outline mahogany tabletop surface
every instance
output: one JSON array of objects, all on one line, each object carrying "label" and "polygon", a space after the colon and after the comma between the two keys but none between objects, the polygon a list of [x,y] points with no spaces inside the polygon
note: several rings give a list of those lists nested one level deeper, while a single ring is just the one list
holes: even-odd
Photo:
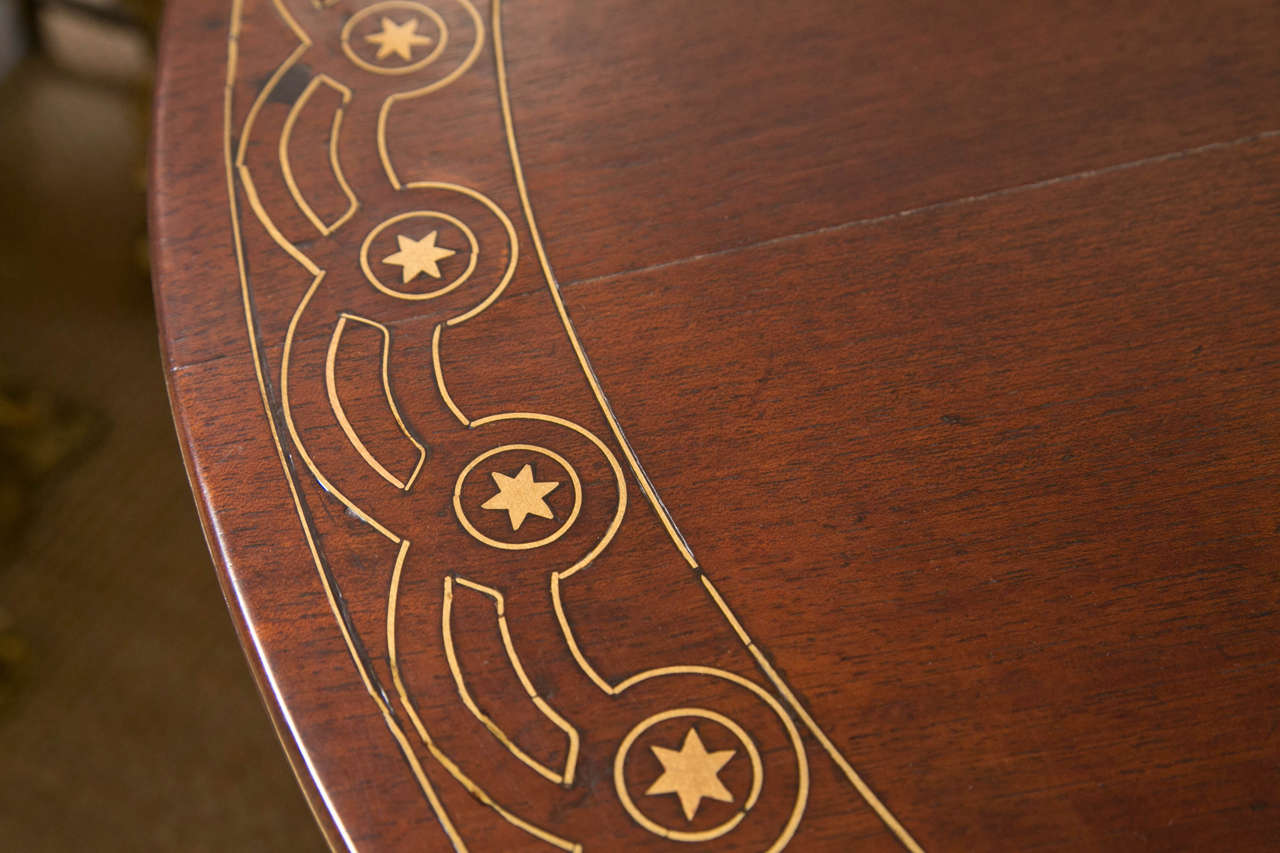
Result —
[{"label": "mahogany tabletop surface", "polygon": [[1267,0],[1204,3],[651,0],[171,0],[161,49],[151,190],[154,276],[174,419],[229,607],[281,739],[331,846],[364,850],[1267,850],[1280,841],[1280,6]]}]

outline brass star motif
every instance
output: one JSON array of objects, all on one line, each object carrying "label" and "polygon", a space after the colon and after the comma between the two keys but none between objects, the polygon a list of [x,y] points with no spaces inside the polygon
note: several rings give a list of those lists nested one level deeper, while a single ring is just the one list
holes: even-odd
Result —
[{"label": "brass star motif", "polygon": [[732,803],[734,797],[719,779],[718,773],[735,754],[735,750],[707,752],[695,728],[691,726],[679,751],[652,745],[652,751],[662,764],[665,772],[646,790],[645,795],[677,794],[687,820],[693,820],[703,798]]},{"label": "brass star motif", "polygon": [[431,38],[417,34],[418,18],[411,18],[402,24],[397,24],[385,16],[381,20],[381,32],[365,36],[367,42],[378,45],[376,59],[381,60],[394,53],[404,61],[411,61],[413,46],[431,44]]},{"label": "brass star motif", "polygon": [[397,235],[399,250],[383,259],[384,263],[402,266],[402,283],[406,284],[422,272],[438,280],[441,276],[438,262],[443,259],[454,255],[457,251],[435,245],[439,231],[432,231],[422,239],[414,240],[403,235]]},{"label": "brass star motif", "polygon": [[534,480],[531,464],[525,464],[515,477],[510,477],[498,472],[492,472],[491,476],[500,491],[481,505],[483,509],[507,511],[513,531],[518,530],[528,515],[549,519],[553,518],[553,513],[543,498],[557,487],[559,482],[538,482]]}]

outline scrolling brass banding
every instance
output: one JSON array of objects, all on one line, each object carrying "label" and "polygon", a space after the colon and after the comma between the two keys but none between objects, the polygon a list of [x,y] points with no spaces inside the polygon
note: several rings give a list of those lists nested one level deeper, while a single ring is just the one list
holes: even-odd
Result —
[{"label": "scrolling brass banding", "polygon": [[[559,836],[518,816],[491,798],[487,792],[473,781],[435,742],[415,709],[405,686],[397,653],[395,612],[401,583],[403,566],[408,547],[407,539],[403,544],[395,564],[388,603],[387,640],[394,687],[401,706],[411,721],[414,730],[433,758],[473,796],[492,809],[504,820],[534,837],[560,849],[574,853],[580,853],[582,846]],[[465,846],[455,830],[449,835],[456,849],[465,852]]]},{"label": "scrolling brass banding", "polygon": [[[244,0],[233,0],[228,32],[228,61],[223,106],[223,142],[224,168],[237,269],[255,375],[273,443],[307,542],[308,550],[320,578],[328,604],[361,682],[380,714],[443,830],[457,851],[464,853],[467,849],[416,755],[407,737],[371,676],[368,666],[359,653],[334,593],[333,577],[320,555],[315,538],[301,504],[298,485],[285,454],[264,375],[266,367],[262,350],[258,343],[257,325],[249,286],[236,185],[237,175],[244,180],[243,155],[246,136],[242,136],[238,151],[233,156],[232,135],[233,95],[236,77]],[[350,850],[355,846],[338,810],[334,808],[329,792],[321,783],[307,743],[299,734],[293,715],[286,703],[279,702],[278,707],[304,762],[317,782],[317,790],[325,802],[337,830]],[[269,92],[311,42],[277,1],[276,8],[303,42],[280,66],[254,102],[245,129]],[[275,697],[281,695],[274,670],[257,634],[251,633],[256,656]],[[399,567],[408,548],[408,542],[402,542],[397,563]],[[245,624],[253,624],[246,613]]]},{"label": "scrolling brass banding", "polygon": [[[458,785],[490,810],[493,816],[560,850],[582,850],[583,838],[567,838],[554,828],[555,816],[518,814],[479,784],[463,763],[471,756],[448,755],[415,704],[403,669],[400,640],[417,640],[413,635],[397,637],[397,609],[405,599],[405,565],[411,550],[417,561],[437,546],[412,531],[398,528],[362,495],[363,480],[341,492],[327,475],[324,460],[314,455],[325,450],[319,442],[310,449],[305,439],[310,435],[292,403],[315,393],[306,365],[299,367],[291,389],[291,369],[316,355],[298,341],[312,342],[316,326],[303,321],[359,277],[349,256],[337,263],[323,254],[335,245],[325,238],[342,231],[367,232],[357,260],[374,291],[395,300],[418,302],[423,313],[444,300],[453,316],[441,316],[432,324],[430,377],[450,428],[468,440],[480,441],[485,429],[559,428],[588,441],[607,464],[616,485],[616,503],[600,520],[603,529],[571,563],[541,567],[550,601],[549,628],[562,640],[568,666],[602,702],[643,696],[654,684],[724,686],[747,691],[777,721],[787,746],[765,750],[763,759],[748,731],[719,712],[685,702],[650,714],[630,730],[616,751],[615,771],[620,774],[629,748],[646,728],[679,713],[703,717],[725,726],[742,741],[753,764],[753,791],[738,814],[714,830],[714,836],[645,825],[642,813],[628,809],[625,789],[616,794],[636,827],[672,842],[702,841],[728,834],[741,825],[754,825],[764,808],[747,817],[758,800],[764,780],[764,761],[795,760],[795,785],[785,793],[791,808],[767,849],[778,852],[794,838],[809,799],[809,764],[797,720],[909,851],[919,847],[852,767],[800,703],[703,572],[648,479],[601,389],[568,315],[535,221],[517,147],[502,46],[501,0],[492,0],[490,20],[498,105],[515,192],[539,270],[574,356],[603,419],[601,433],[616,445],[616,452],[589,428],[553,414],[501,412],[469,417],[445,388],[445,369],[440,357],[442,331],[482,314],[502,296],[516,273],[520,240],[511,217],[485,193],[457,182],[401,181],[388,151],[387,124],[392,105],[442,90],[471,68],[485,45],[485,22],[471,0],[446,0],[462,16],[450,18],[456,34],[474,30],[470,44],[444,54],[450,24],[435,10],[411,0],[382,0],[357,11],[342,27],[333,55],[349,63],[344,73],[319,66],[328,60],[322,50],[307,59],[316,70],[303,93],[293,100],[280,132],[275,160],[295,207],[321,233],[321,239],[295,245],[279,230],[268,208],[278,201],[260,193],[253,174],[266,166],[247,156],[261,116],[279,116],[266,106],[289,73],[316,47],[290,6],[305,20],[308,15],[341,15],[326,0],[269,0],[300,43],[269,75],[236,128],[234,106],[245,3],[268,0],[233,0],[224,104],[223,153],[237,269],[257,384],[279,460],[332,616],[362,684],[453,848],[466,851],[465,828],[456,824],[427,769],[444,768],[441,785]],[[632,476],[673,546],[696,575],[714,612],[720,613],[748,654],[738,665],[751,672],[753,660],[761,684],[729,669],[692,665],[655,666],[618,679],[607,678],[589,662],[565,610],[561,587],[579,572],[588,569],[615,538],[629,506],[627,481]],[[527,609],[509,611],[502,592],[481,582],[460,577],[452,568],[444,575],[441,636],[436,638],[453,676],[460,708],[481,723],[509,755],[543,778],[538,784],[581,785],[574,773],[580,749],[578,708],[553,709],[535,687],[538,673],[530,673],[516,651],[509,612],[530,616]],[[337,324],[324,352],[323,382],[333,422],[377,476],[406,501],[439,481],[438,463],[452,465],[461,460],[427,460],[420,433],[436,447],[430,433],[405,419],[390,392],[389,359],[391,326],[375,311],[339,306]],[[522,551],[557,541],[577,521],[583,488],[576,471],[555,450],[529,443],[508,443],[476,455],[455,482],[452,502],[463,533],[504,551]],[[508,661],[529,698],[570,739],[570,752],[562,772],[531,759],[472,700],[457,665],[449,619],[454,584],[491,596]],[[483,460],[504,449],[532,450],[556,461],[572,478],[575,508],[554,535],[531,543],[498,543],[479,534],[460,507],[461,482]],[[417,446],[421,455],[410,477],[400,479],[374,459],[355,432],[335,391],[334,364],[342,330],[350,322],[365,322],[383,334],[382,386],[400,430]],[[313,501],[338,501],[345,511],[398,547],[386,598],[384,638],[363,628],[357,633],[319,526],[323,515],[312,510]],[[373,274],[367,254],[375,237],[392,224],[427,216],[455,227],[466,236],[471,252],[466,271],[433,291],[412,295],[388,286]],[[288,157],[288,139],[298,115],[318,85],[330,85],[343,95],[330,135],[330,163],[351,205],[332,223],[324,222],[309,208],[294,182]],[[248,210],[268,237],[310,275],[310,285],[297,298],[282,338],[265,342],[261,309],[254,298],[241,217]],[[386,81],[430,67],[439,77],[386,94],[375,87],[377,123],[370,141],[388,185],[377,187],[361,184],[358,202],[339,166],[339,127],[344,114],[373,116],[364,84],[347,86],[358,72],[371,72]],[[479,203],[495,216],[508,242],[507,264],[494,274],[477,302],[455,309],[465,291],[460,286],[475,274],[480,245],[474,233],[454,214],[438,209],[423,210],[422,192],[452,193]],[[386,10],[389,23],[383,23],[380,51],[389,38],[401,39],[391,52],[402,59],[428,47],[424,39],[434,38],[429,53],[402,67],[381,67],[362,58],[352,40],[359,23]],[[287,707],[281,710],[347,844],[352,842]],[[437,27],[430,36],[398,19],[394,10],[410,10]],[[275,690],[275,675],[256,636],[252,638],[268,679]],[[371,128],[348,128],[341,142],[345,149]],[[369,639],[385,642],[387,655],[377,659],[367,650]],[[422,553],[412,551],[411,540],[429,543]],[[434,497],[447,501],[447,483]]]}]

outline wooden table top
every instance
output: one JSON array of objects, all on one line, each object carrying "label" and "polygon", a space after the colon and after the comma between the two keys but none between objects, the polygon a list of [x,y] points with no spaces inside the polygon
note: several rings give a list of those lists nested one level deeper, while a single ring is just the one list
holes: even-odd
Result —
[{"label": "wooden table top", "polygon": [[173,412],[228,603],[280,736],[332,846],[368,850],[1263,850],[1280,842],[1280,10],[1264,0],[1204,4],[831,2],[438,0],[173,0],[160,55],[152,189],[155,281]]}]

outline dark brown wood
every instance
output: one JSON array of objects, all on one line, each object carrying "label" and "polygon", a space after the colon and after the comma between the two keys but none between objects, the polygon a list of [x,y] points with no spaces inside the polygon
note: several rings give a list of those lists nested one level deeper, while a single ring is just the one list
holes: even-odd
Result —
[{"label": "dark brown wood", "polygon": [[[917,4],[577,3],[432,3],[449,35],[417,4],[183,1],[171,5],[162,49],[152,196],[156,288],[176,423],[234,619],[293,764],[332,845],[369,849],[769,849],[1269,849],[1280,836],[1277,653],[1280,451],[1280,17],[1272,5],[971,4],[956,12]],[[694,815],[659,783],[693,730],[712,754]],[[526,464],[552,519],[484,508]],[[410,62],[445,42],[434,62],[404,75],[368,71],[405,64],[378,39],[413,18]],[[467,282],[432,299],[402,300],[385,291],[430,291],[475,261]],[[379,113],[388,96],[441,80],[438,90],[390,103],[379,148]],[[334,114],[342,116],[335,149],[356,208],[329,164]],[[709,837],[667,841],[643,823]],[[593,371],[582,369],[569,318]]]}]

